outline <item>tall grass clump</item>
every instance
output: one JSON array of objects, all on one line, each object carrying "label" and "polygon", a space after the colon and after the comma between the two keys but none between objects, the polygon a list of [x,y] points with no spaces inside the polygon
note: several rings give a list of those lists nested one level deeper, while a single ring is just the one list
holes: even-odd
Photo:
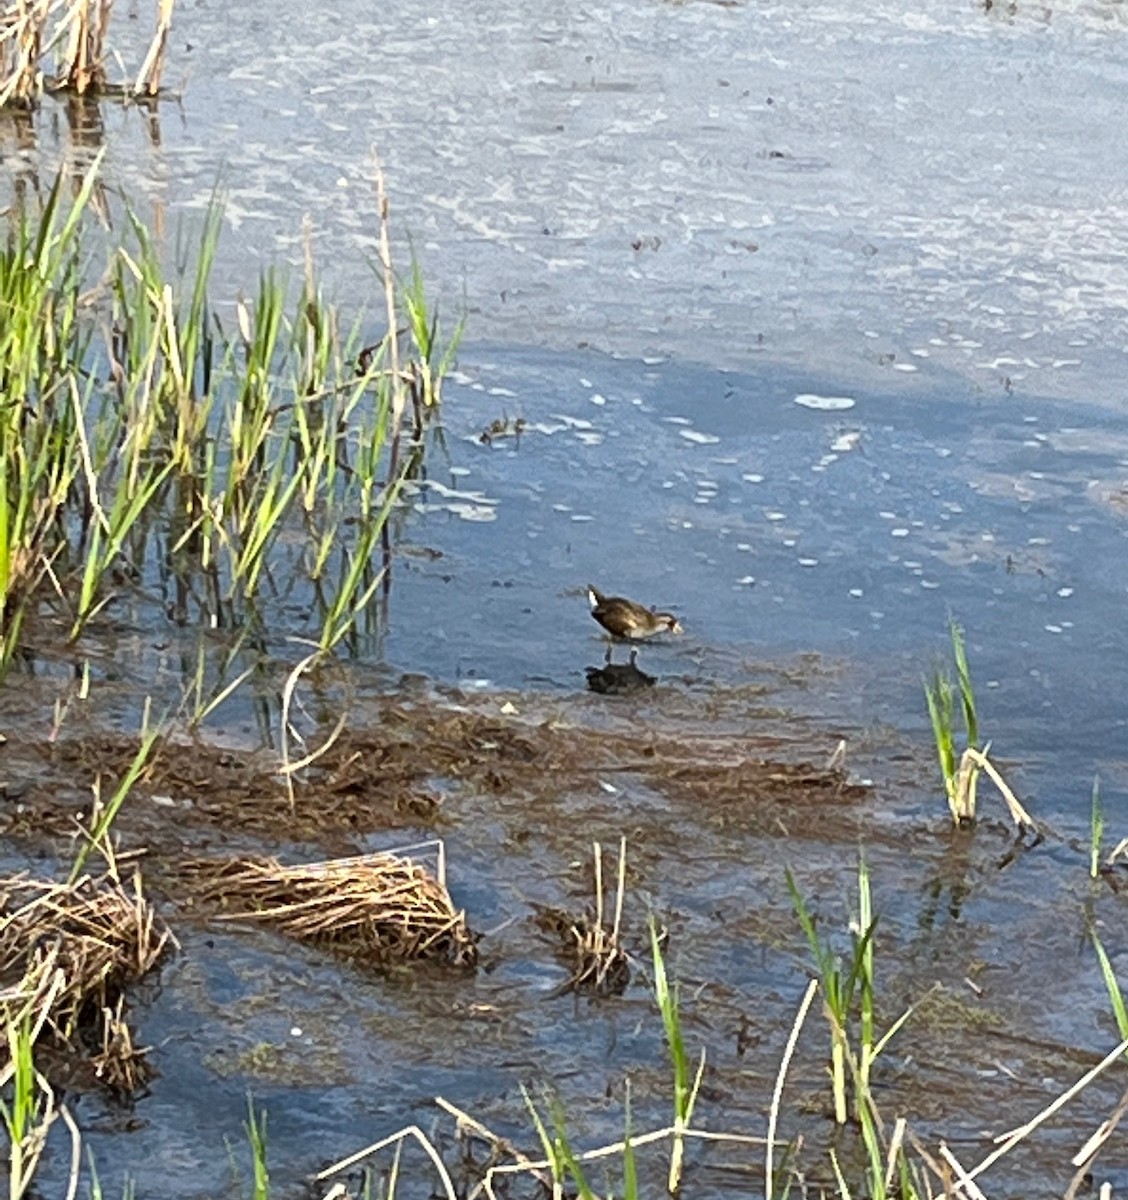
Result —
[{"label": "tall grass clump", "polygon": [[453,356],[464,328],[464,321],[459,322],[449,342],[444,345],[440,337],[438,309],[428,301],[426,288],[418,258],[412,253],[411,268],[407,280],[401,285],[404,309],[409,322],[413,342],[418,352],[411,370],[411,383],[417,426],[422,424],[422,411],[437,406],[441,398],[441,385],[453,362]]},{"label": "tall grass clump", "polygon": [[[268,1114],[266,1108],[256,1108],[253,1094],[247,1093],[247,1116],[243,1122],[243,1134],[250,1153],[251,1164],[249,1200],[270,1200],[270,1180],[267,1157],[267,1134]],[[244,1186],[243,1170],[237,1157],[234,1143],[225,1137],[232,1182],[240,1197],[248,1196]]]},{"label": "tall grass clump", "polygon": [[248,1115],[245,1125],[245,1131],[252,1157],[252,1200],[269,1200],[270,1188],[267,1161],[267,1113],[265,1109],[256,1111],[252,1097],[248,1096]]},{"label": "tall grass clump", "polygon": [[[837,949],[841,940],[822,935],[790,869],[786,871],[787,886],[814,965],[816,980],[830,1034],[830,1075],[835,1121],[840,1127],[852,1119],[860,1133],[866,1161],[866,1193],[875,1198],[898,1195],[904,1197],[926,1194],[918,1179],[916,1167],[905,1157],[902,1144],[903,1126],[899,1123],[890,1134],[878,1110],[872,1085],[872,1071],[878,1059],[912,1014],[912,1007],[904,1012],[879,1036],[877,1028],[874,936],[878,921],[873,911],[869,872],[864,858],[859,859],[857,876],[857,908],[849,923],[848,937],[842,950]],[[852,1196],[835,1150],[831,1150],[832,1166],[841,1196]]]},{"label": "tall grass clump", "polygon": [[669,1142],[670,1151],[666,1176],[666,1191],[673,1197],[680,1193],[685,1166],[685,1146],[687,1138],[701,1133],[693,1128],[692,1118],[705,1070],[705,1051],[694,1065],[685,1045],[678,986],[669,980],[657,923],[651,918],[650,933],[654,996],[662,1021],[666,1048],[672,1071],[672,1122],[664,1129],[637,1135],[632,1128],[629,1084],[624,1103],[624,1136],[618,1144],[582,1154],[573,1147],[567,1128],[566,1114],[558,1097],[546,1088],[542,1096],[544,1112],[525,1087],[521,1090],[542,1149],[549,1189],[555,1200],[574,1194],[585,1200],[600,1200],[590,1182],[582,1164],[610,1157],[618,1158],[621,1194],[624,1200],[637,1200],[641,1193],[636,1152],[637,1146],[660,1140]]},{"label": "tall grass clump", "polygon": [[17,217],[0,252],[0,675],[8,668],[16,652],[27,613],[45,576],[50,575],[60,546],[59,521],[67,506],[80,498],[83,463],[79,418],[93,387],[83,368],[91,357],[92,325],[83,319],[81,299],[83,283],[82,218],[95,178],[91,171],[72,203],[66,204],[62,177],[56,180],[36,221]]},{"label": "tall grass clump", "polygon": [[876,978],[873,939],[878,920],[873,914],[869,872],[864,858],[859,859],[857,876],[857,910],[850,922],[847,945],[839,951],[836,940],[823,936],[789,868],[786,872],[787,886],[813,962],[831,1037],[830,1073],[836,1123],[845,1124],[851,1115],[859,1119],[870,1096],[873,1064],[910,1015],[906,1012],[882,1035],[877,1037],[875,1011]]},{"label": "tall grass clump", "polygon": [[[210,629],[301,636],[327,654],[366,623],[390,562],[388,523],[407,481],[421,468],[425,420],[431,416],[459,334],[444,342],[414,266],[403,346],[397,328],[401,311],[387,229],[387,201],[379,184],[386,333],[374,344],[362,346],[360,317],[343,333],[340,314],[322,298],[311,255],[296,303],[276,272],[263,272],[251,299],[238,298],[229,330],[209,298],[210,278],[220,238],[222,205],[213,202],[186,271],[172,277],[145,225],[131,214],[122,243],[109,249],[106,269],[96,274],[85,211],[93,183],[92,172],[70,205],[58,180],[41,212],[18,215],[0,259],[0,556],[0,674],[9,667],[36,618],[45,614],[76,643],[120,594],[157,593],[163,610],[179,624]],[[426,403],[405,440],[402,426],[420,378],[429,379]],[[279,619],[296,608],[308,612],[301,627]]]},{"label": "tall grass clump", "polygon": [[9,1101],[0,1100],[0,1113],[8,1141],[8,1196],[13,1200],[19,1200],[28,1192],[45,1145],[47,1131],[52,1123],[46,1112],[37,1081],[33,1057],[33,1041],[30,1016],[24,1015],[21,1020],[12,1020],[6,1027],[8,1066],[4,1073],[10,1083]]},{"label": "tall grass clump", "polygon": [[76,1179],[81,1140],[78,1128],[66,1106],[57,1099],[54,1089],[35,1064],[35,1046],[47,1020],[46,1013],[36,1010],[36,996],[27,992],[25,1002],[19,1005],[19,994],[24,983],[5,988],[6,1010],[3,1023],[7,1061],[0,1070],[0,1119],[7,1142],[6,1156],[9,1200],[40,1195],[35,1182],[35,1176],[43,1156],[52,1126],[61,1118],[71,1137],[71,1178]]}]

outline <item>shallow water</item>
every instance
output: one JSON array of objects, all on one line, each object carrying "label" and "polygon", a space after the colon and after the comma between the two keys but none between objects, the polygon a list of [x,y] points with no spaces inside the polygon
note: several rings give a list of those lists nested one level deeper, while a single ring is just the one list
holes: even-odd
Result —
[{"label": "shallow water", "polygon": [[[809,650],[850,669],[818,690],[824,706],[861,726],[877,718],[922,733],[919,679],[945,651],[949,613],[967,626],[986,728],[996,730],[996,750],[1032,766],[1047,751],[1046,730],[1056,730],[1045,785],[1059,785],[1048,801],[1056,818],[1088,806],[1087,784],[1072,799],[1060,792],[1061,777],[1085,779],[1119,741],[1125,715],[1108,702],[1106,666],[1124,640],[1115,616],[1128,585],[1120,495],[1125,447],[1123,424],[1100,409],[1015,398],[1006,410],[954,403],[949,393],[915,397],[856,391],[782,370],[716,374],[682,363],[645,366],[586,355],[551,359],[502,353],[478,361],[464,355],[462,388],[451,390],[448,424],[450,469],[433,456],[423,515],[412,520],[411,540],[443,550],[434,561],[411,560],[397,577],[388,654],[437,676],[505,686],[579,687],[583,666],[598,660],[599,628],[587,617],[584,583],[639,596],[680,613],[688,633],[642,651],[646,670],[693,686],[740,682],[759,660]],[[501,414],[527,420],[521,436],[482,445],[476,434]],[[827,411],[818,399],[850,405]]]},{"label": "shallow water", "polygon": [[[1123,689],[1127,442],[1122,383],[1128,334],[1128,148],[1120,132],[1128,10],[1117,2],[1003,6],[870,4],[590,3],[564,14],[552,5],[357,5],[181,6],[171,49],[171,78],[189,72],[182,104],[162,106],[157,130],[136,111],[104,110],[101,130],[68,128],[61,108],[47,104],[30,138],[0,123],[5,174],[30,176],[106,142],[105,178],[166,229],[199,217],[218,179],[229,197],[215,290],[221,305],[270,261],[301,262],[304,215],[330,292],[377,311],[371,147],[380,148],[401,252],[409,234],[447,319],[466,309],[467,341],[446,394],[445,435],[401,532],[388,632],[354,669],[361,700],[405,672],[460,686],[482,702],[594,722],[626,712],[675,730],[720,706],[725,721],[755,729],[773,706],[801,717],[819,754],[845,735],[853,771],[884,784],[848,833],[797,827],[791,841],[751,837],[738,815],[656,807],[652,793],[569,795],[550,813],[485,795],[463,801],[446,834],[457,896],[482,928],[516,918],[493,973],[459,981],[365,977],[270,939],[189,932],[142,1029],[162,1069],[133,1134],[80,1101],[109,1190],[128,1171],[144,1195],[216,1195],[226,1186],[222,1138],[238,1138],[248,1082],[269,1109],[276,1183],[284,1195],[316,1162],[432,1113],[425,1100],[439,1091],[530,1145],[515,1084],[541,1071],[557,1081],[592,1141],[622,1128],[615,1105],[586,1105],[632,1072],[646,1117],[662,1111],[658,1027],[640,986],[623,1003],[589,1007],[547,997],[561,973],[523,923],[530,900],[576,903],[590,838],[639,837],[638,924],[650,904],[673,918],[673,969],[696,986],[691,1030],[715,1063],[717,1095],[704,1120],[724,1128],[735,1111],[755,1129],[806,972],[780,869],[790,858],[814,900],[839,919],[859,837],[867,840],[890,953],[891,1000],[974,974],[996,1010],[1040,1040],[1101,1052],[1113,1036],[1085,929],[1084,861],[1056,842],[999,870],[1007,839],[991,829],[969,843],[942,832],[919,679],[946,650],[949,613],[966,627],[984,729],[1033,812],[1067,836],[1085,836],[1092,772],[1100,771],[1114,837],[1125,791]],[[583,671],[604,655],[582,591],[589,582],[678,611],[687,634],[644,649],[639,663],[661,682],[636,709],[586,695]],[[1028,1114],[1083,1067],[1006,1040],[992,1047],[980,1111],[964,1116],[958,1078],[927,1118],[937,1134],[978,1133],[981,1113]],[[139,628],[118,649],[122,712],[152,680],[181,670],[165,630]],[[906,1092],[935,1091],[943,1048],[897,1064]],[[745,1017],[762,1039],[747,1061],[735,1048]],[[520,418],[521,436],[479,440],[491,423]]]}]

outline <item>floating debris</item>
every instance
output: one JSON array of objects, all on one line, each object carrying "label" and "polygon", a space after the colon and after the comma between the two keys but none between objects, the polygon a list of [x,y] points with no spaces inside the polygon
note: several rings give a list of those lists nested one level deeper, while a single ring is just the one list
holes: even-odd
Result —
[{"label": "floating debris", "polygon": [[438,846],[438,868],[433,872],[414,860],[390,852],[285,867],[274,857],[243,857],[225,860],[197,859],[185,864],[183,877],[194,891],[193,899],[221,920],[259,923],[296,940],[317,944],[383,964],[394,961],[421,960],[473,967],[477,959],[477,936],[470,931],[463,912],[455,908],[446,886],[441,842]]},{"label": "floating debris", "polygon": [[479,435],[477,440],[484,445],[490,445],[495,441],[511,437],[519,441],[521,433],[526,429],[526,421],[522,416],[511,420],[507,417],[494,419]]},{"label": "floating debris", "polygon": [[620,839],[611,924],[606,922],[602,846],[597,842],[593,844],[594,904],[589,912],[575,916],[553,906],[535,905],[535,922],[541,930],[559,939],[563,959],[570,971],[569,978],[554,991],[557,995],[572,991],[604,996],[623,994],[630,981],[630,959],[622,945],[621,934],[626,871],[626,840]]},{"label": "floating debris", "polygon": [[[132,1095],[152,1077],[144,1048],[135,1046],[125,1015],[125,990],[153,970],[174,940],[143,893],[140,875],[135,874],[128,888],[113,869],[97,879],[86,875],[72,883],[36,880],[22,874],[0,880],[0,1018],[9,1029],[26,1021],[33,1032],[32,1043],[65,1072],[68,1086],[103,1086],[120,1095]],[[0,1063],[7,1062],[8,1046],[0,1046]]]},{"label": "floating debris", "polygon": [[804,393],[794,396],[794,403],[807,408],[820,411],[843,411],[853,408],[857,402],[852,397],[832,396],[827,396],[811,393]]}]

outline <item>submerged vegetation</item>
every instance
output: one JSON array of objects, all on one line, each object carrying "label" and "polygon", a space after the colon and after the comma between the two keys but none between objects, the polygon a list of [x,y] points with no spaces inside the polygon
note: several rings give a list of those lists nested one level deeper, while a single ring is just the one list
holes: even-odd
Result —
[{"label": "submerged vegetation", "polygon": [[[946,1141],[930,1149],[905,1118],[885,1119],[871,1071],[884,1051],[913,1015],[910,1008],[879,1038],[875,1033],[876,986],[874,932],[868,869],[858,862],[858,909],[845,932],[852,951],[844,964],[814,928],[814,918],[789,873],[796,913],[809,941],[816,969],[803,995],[779,1063],[764,1135],[707,1129],[693,1124],[693,1112],[707,1069],[704,1049],[694,1067],[687,1049],[687,1028],[677,986],[670,987],[661,941],[652,918],[650,926],[653,1003],[660,1015],[672,1074],[673,1121],[663,1128],[639,1130],[633,1122],[630,1080],[624,1081],[622,1092],[623,1137],[611,1143],[581,1150],[569,1129],[577,1118],[550,1088],[520,1088],[541,1156],[524,1152],[445,1099],[437,1097],[438,1108],[456,1119],[462,1139],[461,1169],[473,1163],[475,1148],[489,1152],[469,1181],[456,1182],[435,1141],[413,1124],[321,1170],[315,1181],[332,1185],[325,1196],[369,1196],[383,1182],[386,1194],[395,1196],[407,1145],[421,1145],[434,1173],[434,1191],[448,1200],[512,1195],[514,1181],[524,1180],[534,1188],[529,1194],[597,1200],[604,1196],[634,1200],[663,1193],[674,1197],[687,1195],[684,1174],[686,1142],[734,1146],[746,1158],[753,1149],[763,1155],[762,1192],[766,1200],[796,1194],[884,1200],[932,1200],[939,1197],[985,1197],[979,1179],[1036,1134],[1056,1114],[1117,1064],[1128,1049],[1123,1002],[1100,944],[1096,941],[1122,1036],[1120,1043],[1030,1118],[1004,1136],[972,1166],[966,1166]],[[797,1044],[816,997],[820,996],[832,1033],[831,1075],[844,1063],[852,1102],[844,1130],[828,1150],[829,1173],[824,1174],[805,1161],[803,1137],[783,1138],[788,1116],[782,1101]],[[1065,1195],[1073,1197],[1090,1181],[1092,1167],[1126,1109],[1124,1103],[1073,1159],[1074,1173]],[[379,1157],[390,1151],[391,1165],[377,1168]],[[258,1165],[259,1150],[252,1138],[252,1155]],[[851,981],[843,988],[843,970]]]},{"label": "submerged vegetation", "polygon": [[[278,579],[275,561],[305,572],[315,557],[308,531],[340,523],[354,546],[364,496],[388,492],[388,473],[414,471],[424,443],[400,427],[410,419],[424,431],[439,397],[440,372],[429,391],[408,368],[391,369],[392,343],[326,352],[318,371],[300,345],[337,347],[336,339],[317,340],[308,275],[297,317],[287,319],[273,282],[238,312],[239,337],[226,343],[196,274],[187,300],[162,283],[132,297],[161,294],[147,350],[129,361],[130,333],[111,336],[105,359],[95,335],[77,336],[99,301],[65,316],[33,354],[25,419],[9,427],[16,482],[27,461],[63,463],[40,474],[67,477],[73,490],[31,491],[28,510],[58,498],[37,529],[42,570],[23,595],[9,667],[49,621],[80,642],[135,579],[175,579],[165,555],[185,548],[163,532],[189,506],[194,555],[181,570],[194,598],[193,617],[219,631],[259,621],[273,589],[248,584],[237,563],[243,528],[255,526],[256,460],[292,499],[265,527],[259,580]],[[465,1140],[458,1162],[436,1130],[409,1126],[320,1173],[324,1196],[390,1195],[425,1171],[443,1196],[688,1196],[696,1188],[702,1147],[726,1147],[749,1160],[767,1200],[792,1194],[916,1198],[985,1195],[976,1180],[1124,1057],[1128,1039],[970,1167],[888,1089],[904,1066],[889,1047],[907,1041],[932,992],[896,1002],[879,986],[880,922],[865,858],[858,861],[855,893],[847,903],[816,903],[796,872],[784,872],[794,918],[811,970],[763,1118],[712,1129],[709,1119],[710,1061],[666,962],[670,942],[651,916],[648,953],[633,952],[626,931],[626,841],[609,873],[598,842],[592,860],[593,902],[582,915],[546,912],[544,926],[559,937],[567,980],[559,987],[593,1004],[612,1004],[648,974],[651,1019],[662,1034],[668,1113],[659,1128],[639,1125],[632,1078],[619,1087],[622,1136],[610,1144],[580,1145],[586,1118],[540,1079],[521,1083],[528,1119],[525,1151],[440,1097],[435,1101]],[[370,830],[388,801],[414,797],[400,822],[434,811],[426,785],[437,775],[543,803],[560,787],[578,790],[627,761],[647,792],[693,806],[715,804],[744,831],[789,823],[804,800],[826,821],[871,793],[834,766],[823,770],[740,753],[736,762],[711,760],[682,737],[665,747],[651,728],[614,739],[608,731],[511,722],[460,707],[430,709],[410,727],[406,709],[387,708],[367,730],[335,729],[319,750],[291,763],[283,738],[283,770],[203,770],[200,783],[165,726],[146,721],[139,739],[120,739],[84,762],[96,771],[95,792],[68,883],[48,887],[51,936],[28,932],[36,883],[9,881],[0,923],[13,937],[4,978],[21,977],[4,1011],[8,1062],[0,1076],[12,1196],[26,1195],[40,1169],[48,1131],[61,1122],[72,1140],[72,1186],[82,1170],[81,1132],[41,1062],[70,1038],[101,1078],[128,1095],[147,1077],[149,1063],[130,1031],[124,989],[158,965],[172,935],[154,916],[139,877],[105,894],[126,904],[119,919],[148,939],[126,951],[136,973],[110,973],[94,952],[121,937],[94,924],[92,892],[116,881],[113,832],[138,842],[128,797],[141,787],[180,795],[197,822],[221,786],[240,800],[224,811],[233,829],[265,831],[287,812],[289,837],[305,836],[338,805],[341,829]],[[162,863],[190,918],[256,925],[347,957],[351,966],[426,957],[436,970],[474,967],[478,943],[446,889],[442,858],[433,874],[393,854],[285,866],[270,855]],[[271,1194],[267,1112],[250,1101],[245,1129],[251,1164],[244,1185],[264,1200]],[[101,500],[131,472],[147,480],[136,519],[119,538]],[[1125,1004],[1110,960],[1094,928],[1090,939],[1122,1037]],[[809,1089],[813,1059],[823,1134],[812,1134],[811,1097],[798,1094],[790,1078],[802,1058]],[[295,423],[312,409],[346,415],[305,444]],[[358,437],[379,429],[382,451],[360,481]],[[59,394],[70,394],[69,419],[48,439],[30,414],[54,420]],[[49,247],[81,223],[81,210],[54,213]],[[345,464],[347,476],[303,505],[300,491]],[[90,615],[80,620],[65,598],[90,575]],[[1095,790],[1089,866],[1097,863],[1104,826]],[[100,993],[63,991],[89,964]],[[390,500],[370,505],[382,552]],[[111,864],[102,882],[83,874],[94,852]],[[803,1038],[813,1008],[826,1021],[823,1037]],[[961,635],[956,669],[972,697]],[[39,310],[56,318],[66,305],[43,297]],[[974,763],[1004,788],[982,750]],[[86,566],[85,552],[98,543],[100,570]],[[1105,1142],[1093,1142],[1082,1162],[1090,1169]],[[425,1164],[406,1161],[408,1144],[423,1148]],[[310,649],[322,658],[339,642],[330,637]],[[73,937],[80,926],[96,943],[84,949]],[[112,330],[127,328],[111,298]],[[102,772],[118,780],[101,800]],[[138,422],[152,433],[138,454]],[[236,435],[258,421],[245,446]]]},{"label": "submerged vegetation", "polygon": [[[645,945],[632,937],[626,841],[609,871],[600,844],[593,847],[591,904],[582,916],[558,916],[552,929],[564,937],[565,985],[588,1005],[650,1002],[638,1023],[658,1030],[666,1067],[649,1073],[639,1067],[591,1102],[598,1112],[611,1100],[622,1131],[617,1140],[592,1144],[588,1111],[537,1075],[520,1083],[528,1121],[522,1135],[495,1133],[479,1118],[436,1096],[444,1120],[425,1130],[413,1124],[320,1171],[316,1195],[355,1198],[431,1186],[443,1197],[538,1196],[627,1197],[699,1195],[708,1162],[727,1152],[768,1200],[798,1194],[916,1199],[987,1195],[983,1176],[1101,1078],[1122,1066],[1128,1039],[1076,1073],[1072,1083],[969,1165],[965,1149],[936,1138],[917,1084],[897,1086],[914,1059],[928,1057],[926,1029],[916,1021],[949,982],[944,977],[906,1003],[889,984],[899,950],[884,935],[867,860],[859,857],[853,896],[815,899],[803,871],[785,871],[794,960],[807,980],[789,1036],[780,1046],[774,1089],[760,1075],[756,1114],[716,1103],[722,1082],[712,1058],[719,1034],[696,1010],[666,957],[683,944],[649,915]],[[110,870],[101,884],[86,877],[49,888],[38,908],[18,897],[18,886],[35,895],[39,886],[11,880],[0,921],[37,982],[9,992],[15,1006],[5,1011],[9,1062],[0,1082],[9,1141],[12,1195],[28,1194],[51,1125],[62,1123],[72,1140],[72,1183],[82,1169],[81,1132],[42,1065],[61,1028],[83,1037],[87,1055],[104,1043],[103,1064],[115,1053],[141,1074],[118,1085],[128,1093],[144,1075],[145,1053],[133,1046],[120,989],[139,977],[109,974],[97,953],[121,939],[116,931],[94,926],[91,891],[117,879],[107,823],[94,814],[81,853],[108,857]],[[165,889],[185,906],[184,917],[259,926],[347,957],[351,974],[365,963],[428,956],[434,970],[474,966],[477,946],[446,890],[442,854],[434,874],[389,853],[291,867],[257,856],[170,864],[155,845]],[[638,763],[651,792],[676,796],[695,750],[681,738],[664,745],[652,730],[616,742],[606,734],[544,725],[528,740],[491,714],[474,718],[461,708],[433,713],[434,735],[428,742],[420,722],[408,739],[405,710],[390,709],[356,742],[344,733],[317,762],[328,778],[322,802],[342,784],[374,801],[349,765],[358,763],[402,792],[410,781],[398,756],[412,755],[436,771],[460,770],[482,785],[546,799],[552,787],[569,786],[626,760]],[[795,810],[800,782],[816,769],[788,773],[769,760],[758,775],[745,768],[721,801],[731,811],[746,791],[754,798],[743,810],[774,826],[783,810],[768,799],[773,783]],[[272,1195],[266,1108],[249,1101],[241,1169],[242,1193]],[[126,926],[149,932],[148,950],[126,949],[140,974],[152,969],[169,940],[135,879],[120,893]],[[82,965],[119,989],[47,1019],[43,1005]],[[1125,1039],[1124,1002],[1111,962],[1094,930],[1091,939],[1116,1023]],[[137,754],[117,746],[118,794],[136,787]],[[149,761],[148,786],[181,791],[158,755]],[[1108,1133],[1078,1156],[1077,1179],[1103,1151]],[[136,841],[131,806],[118,804],[118,832]],[[85,1021],[93,1010],[114,1021],[93,1038]],[[831,812],[823,787],[814,806],[824,829]],[[74,935],[86,928],[96,941],[83,950]],[[46,933],[29,929],[28,920],[46,914]],[[825,1033],[807,1036],[821,1010]],[[305,790],[297,795],[295,815],[308,807]],[[637,1120],[639,1092],[651,1120]],[[341,828],[350,827],[358,810],[345,811]],[[284,790],[265,800],[276,812]],[[446,1117],[455,1121],[454,1141],[445,1132]],[[700,805],[699,792],[682,799]]]}]

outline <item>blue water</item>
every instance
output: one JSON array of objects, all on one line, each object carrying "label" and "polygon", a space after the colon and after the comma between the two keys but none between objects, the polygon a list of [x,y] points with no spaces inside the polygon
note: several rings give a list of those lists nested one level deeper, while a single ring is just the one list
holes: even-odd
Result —
[{"label": "blue water", "polygon": [[[651,672],[739,685],[758,661],[809,652],[851,664],[847,691],[819,701],[845,720],[885,720],[923,736],[926,722],[919,680],[948,652],[948,619],[964,626],[985,731],[1000,753],[1078,782],[1076,794],[1056,788],[1046,799],[1055,816],[1088,804],[1088,776],[1106,763],[1128,715],[1111,694],[1109,673],[1126,643],[1119,614],[1128,590],[1122,488],[1128,457],[1128,424],[1102,408],[1029,398],[978,405],[957,376],[934,394],[860,391],[833,380],[766,367],[740,374],[673,362],[647,365],[588,354],[561,357],[470,349],[463,357],[463,382],[448,392],[448,469],[433,455],[424,513],[410,524],[410,541],[443,550],[440,560],[409,560],[397,572],[388,657],[445,679],[469,678],[498,687],[580,688],[583,666],[597,660],[599,629],[588,617],[585,583],[677,611],[688,633],[644,650],[643,665]],[[480,443],[477,433],[502,416],[526,420],[520,438]]]}]

